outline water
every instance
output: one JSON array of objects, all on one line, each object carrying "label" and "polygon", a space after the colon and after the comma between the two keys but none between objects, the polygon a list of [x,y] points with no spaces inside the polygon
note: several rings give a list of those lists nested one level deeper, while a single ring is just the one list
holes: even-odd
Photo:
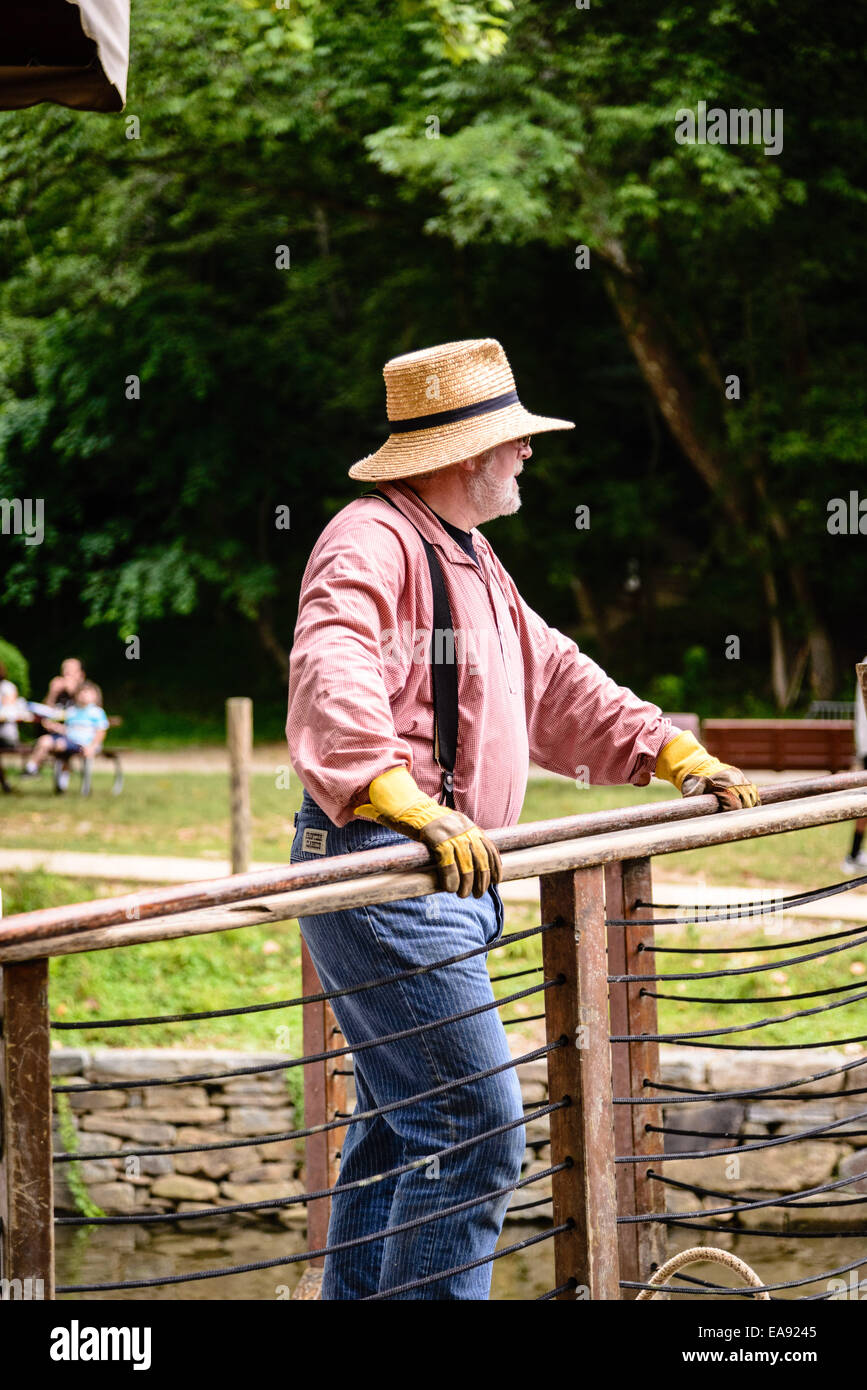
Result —
[{"label": "water", "polygon": [[[156,1277],[303,1254],[306,1240],[303,1227],[287,1229],[265,1222],[241,1224],[235,1221],[230,1228],[205,1230],[124,1227],[57,1228],[57,1283],[76,1284]],[[672,1230],[667,1251],[671,1254],[701,1240],[718,1241],[750,1264],[766,1283],[777,1283],[836,1268],[867,1254],[867,1232],[860,1238],[835,1239],[830,1234],[807,1240],[790,1237],[714,1236]],[[61,1295],[63,1299],[155,1300],[275,1300],[289,1297],[306,1266],[303,1261],[270,1269],[149,1289],[119,1290],[101,1294]],[[546,1241],[494,1262],[491,1298],[498,1301],[531,1301],[555,1285],[552,1242]],[[720,1266],[690,1267],[688,1274],[710,1281],[744,1287]],[[508,1224],[500,1244],[509,1245],[544,1230],[544,1225]],[[826,1281],[781,1292],[774,1297],[790,1298],[826,1292]],[[689,1301],[714,1301],[698,1294]],[[862,1267],[857,1276],[867,1280],[867,1268]]]},{"label": "water", "polygon": [[[286,1229],[259,1221],[258,1225],[234,1223],[229,1229],[196,1232],[170,1227],[161,1230],[131,1226],[79,1228],[59,1227],[57,1231],[57,1285],[99,1283],[148,1278],[281,1258],[306,1251],[306,1234],[303,1227]],[[134,1289],[98,1293],[58,1295],[61,1299],[130,1300],[273,1300],[290,1296],[306,1266],[304,1261],[269,1269],[142,1290]],[[498,1300],[531,1300],[554,1285],[552,1242],[547,1241],[494,1262],[492,1298]],[[508,1225],[500,1244],[510,1245],[545,1228],[524,1223]]]}]

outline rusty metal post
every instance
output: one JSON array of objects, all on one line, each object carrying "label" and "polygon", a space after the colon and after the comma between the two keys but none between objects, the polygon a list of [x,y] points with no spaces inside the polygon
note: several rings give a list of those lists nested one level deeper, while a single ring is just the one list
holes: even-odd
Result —
[{"label": "rusty metal post", "polygon": [[[572,1219],[573,1227],[555,1238],[555,1280],[558,1287],[573,1279],[591,1300],[616,1300],[620,1297],[617,1236],[612,1087],[605,944],[603,871],[601,867],[554,872],[541,878],[542,922],[560,921],[560,926],[543,934],[543,967],[546,979],[562,975],[565,983],[546,992],[546,1032],[549,1043],[565,1037],[569,1044],[548,1053],[549,1100],[571,1097],[571,1105],[550,1115],[552,1165],[570,1157],[572,1166],[553,1176],[553,1214],[555,1226]],[[576,1297],[574,1289],[558,1295],[561,1300]]]},{"label": "rusty metal post", "polygon": [[0,1273],[4,1298],[54,1298],[54,1231],[52,1149],[52,1109],[47,958],[0,966],[0,1120],[3,1124],[0,1139]]},{"label": "rusty metal post", "polygon": [[[305,1127],[329,1122],[346,1109],[346,1092],[345,1077],[339,1073],[349,1068],[348,1056],[308,1064],[304,1069]],[[305,1142],[306,1162],[305,1175],[307,1192],[332,1187],[338,1180],[340,1152],[345,1129],[338,1128],[308,1137]],[[303,1005],[303,1048],[305,1055],[327,1051],[343,1046],[345,1042],[330,1005],[325,1001]],[[308,1204],[308,1249],[318,1249],[326,1245],[331,1199],[319,1199]],[[306,995],[321,992],[322,987],[306,945],[302,940],[302,992]],[[310,1263],[321,1266],[325,1262],[321,1255]]]},{"label": "rusty metal post", "polygon": [[[619,1262],[621,1279],[635,1281],[639,1279],[637,1226],[619,1226]],[[607,928],[607,974],[622,975],[627,973],[627,944],[626,929],[614,926]],[[609,1019],[611,1036],[622,1035],[629,1033],[629,1017],[626,985],[611,985],[609,993]],[[612,1045],[612,1084],[614,1097],[625,1097],[631,1094],[630,1056],[627,1046]],[[618,1218],[635,1213],[633,1165],[620,1164],[615,1169]],[[622,916],[622,862],[616,861],[605,866],[606,916]],[[615,1150],[617,1154],[632,1153],[632,1106],[614,1105]],[[628,1297],[638,1291],[624,1290],[623,1296]]]},{"label": "rusty metal post", "polygon": [[[641,858],[605,865],[606,917],[635,919],[635,926],[608,927],[608,973],[613,976],[654,972],[654,956],[646,950],[654,944],[654,927],[647,919],[650,911],[635,904],[652,902],[651,859]],[[620,1225],[619,1236],[621,1278],[645,1283],[654,1269],[665,1260],[665,1228],[662,1222]],[[653,1041],[612,1044],[614,1095],[621,1097],[640,1097],[652,1094],[643,1084],[646,1078],[659,1079],[659,1045]],[[662,1105],[632,1106],[615,1105],[616,1153],[653,1156],[663,1152],[663,1135],[647,1131],[646,1125],[662,1125]],[[610,991],[611,1036],[658,1033],[656,1000],[643,993],[641,984],[611,984]],[[648,1164],[617,1164],[618,1216],[639,1215],[664,1208],[664,1189],[647,1178]],[[634,1298],[637,1290],[625,1290],[623,1296]]]}]

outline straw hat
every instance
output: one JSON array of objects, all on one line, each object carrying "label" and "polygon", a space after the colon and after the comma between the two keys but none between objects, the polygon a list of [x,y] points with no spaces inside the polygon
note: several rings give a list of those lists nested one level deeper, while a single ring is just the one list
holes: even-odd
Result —
[{"label": "straw hat", "polygon": [[419,475],[453,464],[523,435],[574,428],[574,422],[531,414],[519,402],[511,368],[501,343],[491,338],[447,343],[389,359],[384,368],[390,436],[379,450],[355,463],[349,470],[350,477],[366,480],[389,480]]}]

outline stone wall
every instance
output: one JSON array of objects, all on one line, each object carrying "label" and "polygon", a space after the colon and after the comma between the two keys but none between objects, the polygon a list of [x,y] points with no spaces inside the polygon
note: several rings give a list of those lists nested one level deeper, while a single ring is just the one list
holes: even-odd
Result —
[{"label": "stone wall", "polygon": [[[290,1196],[303,1191],[304,1141],[261,1142],[263,1136],[299,1127],[284,1071],[186,1085],[114,1089],[68,1096],[80,1159],[77,1168],[92,1200],[106,1213],[179,1211]],[[677,1159],[658,1166],[664,1176],[736,1196],[786,1194],[867,1169],[867,1143],[837,1130],[824,1137],[738,1155],[728,1152],[707,1160]],[[817,1127],[867,1111],[867,1098],[851,1093],[867,1081],[867,1065],[798,1089],[829,1094],[800,1104],[781,1099],[664,1106],[664,1127],[681,1130],[708,1130],[766,1139]],[[773,1056],[665,1046],[662,1080],[680,1087],[716,1091],[755,1089],[836,1067],[854,1058],[837,1050],[807,1050]],[[274,1054],[156,1049],[63,1049],[51,1052],[56,1083],[103,1083],[217,1073],[275,1061]],[[524,1177],[549,1166],[548,1117],[528,1123]],[[546,1064],[539,1060],[517,1069],[525,1102],[536,1106],[547,1101]],[[232,1148],[178,1155],[124,1156],[127,1149],[217,1142],[237,1138]],[[706,1139],[683,1135],[665,1135],[666,1152],[678,1153],[707,1148],[730,1149],[731,1139]],[[670,1210],[687,1211],[721,1202],[659,1184]],[[842,1206],[798,1213],[817,1224],[851,1224],[861,1209]],[[56,1204],[59,1211],[75,1210],[66,1164],[56,1164]],[[760,1209],[738,1218],[744,1225],[784,1224],[790,1213]],[[305,1207],[298,1205],[266,1213],[287,1225],[305,1225]],[[521,1205],[551,1192],[549,1178],[516,1193],[513,1204]],[[545,1218],[545,1207],[512,1216],[529,1221]],[[55,1118],[55,1153],[66,1149]],[[867,1130],[867,1123],[855,1121],[848,1128]]]},{"label": "stone wall", "polygon": [[[867,1171],[867,1096],[854,1093],[867,1085],[867,1062],[840,1074],[800,1086],[795,1093],[810,1098],[800,1101],[784,1099],[786,1090],[769,1099],[734,1099],[714,1104],[665,1105],[663,1126],[683,1130],[726,1132],[742,1137],[746,1145],[826,1126],[843,1119],[848,1123],[821,1136],[739,1154],[728,1138],[712,1139],[683,1135],[665,1135],[667,1153],[714,1148],[729,1150],[718,1157],[699,1160],[676,1159],[657,1168],[667,1178],[715,1190],[724,1197],[705,1197],[669,1187],[665,1188],[668,1210],[687,1211],[732,1204],[733,1199],[760,1198],[793,1193]],[[776,1086],[856,1061],[861,1048],[850,1049],[804,1049],[775,1055],[669,1046],[663,1047],[665,1082],[686,1089],[726,1092]],[[858,1227],[864,1224],[867,1206],[821,1206],[822,1201],[837,1201],[867,1191],[867,1178],[856,1183],[789,1208],[759,1208],[739,1214],[736,1223],[742,1227]],[[857,1131],[848,1139],[846,1129]]]},{"label": "stone wall", "polygon": [[[172,1086],[107,1090],[68,1096],[71,1118],[77,1131],[76,1149],[83,1155],[77,1166],[91,1198],[106,1214],[136,1211],[158,1212],[286,1197],[303,1191],[303,1141],[288,1140],[261,1144],[248,1142],[260,1136],[293,1130],[297,1124],[284,1072],[265,1072],[252,1076]],[[61,1049],[51,1052],[56,1084],[90,1083],[217,1073],[274,1062],[274,1054],[157,1049]],[[188,1154],[124,1157],[125,1150],[215,1143],[237,1138],[237,1147]],[[71,1210],[75,1203],[65,1176],[66,1164],[55,1164],[57,1209]],[[305,1225],[304,1207],[281,1208],[280,1220]],[[66,1149],[55,1112],[55,1152]],[[112,1157],[87,1157],[111,1151]]]}]

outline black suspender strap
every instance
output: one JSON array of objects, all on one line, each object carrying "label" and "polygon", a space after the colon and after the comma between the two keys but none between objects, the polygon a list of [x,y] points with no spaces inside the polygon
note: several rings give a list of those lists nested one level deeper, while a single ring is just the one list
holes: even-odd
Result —
[{"label": "black suspender strap", "polygon": [[[456,662],[456,647],[452,617],[441,566],[435,548],[409,519],[405,517],[416,530],[423,545],[429,566],[433,595],[433,630],[431,635],[430,658],[434,718],[433,741],[433,756],[441,771],[441,801],[450,808],[454,808],[454,774],[458,729],[458,670]],[[378,489],[363,496],[381,499],[405,516],[401,509],[388,497]]]}]

